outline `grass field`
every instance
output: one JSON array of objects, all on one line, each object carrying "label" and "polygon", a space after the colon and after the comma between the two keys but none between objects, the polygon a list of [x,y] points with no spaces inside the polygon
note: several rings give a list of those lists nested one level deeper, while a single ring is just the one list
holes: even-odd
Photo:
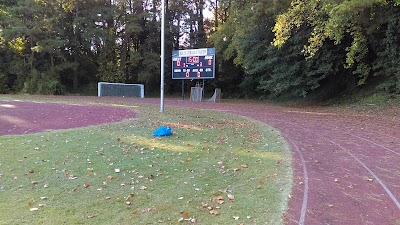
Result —
[{"label": "grass field", "polygon": [[[291,157],[288,145],[278,133],[269,127],[251,120],[232,115],[200,110],[181,108],[168,108],[164,114],[158,113],[157,107],[143,104],[129,105],[124,105],[140,113],[139,118],[124,121],[119,123],[75,129],[46,132],[36,134],[0,137],[0,224],[282,224],[282,216],[286,209],[292,183]],[[173,127],[174,135],[169,137],[155,138],[151,134],[160,125],[167,125]]]}]

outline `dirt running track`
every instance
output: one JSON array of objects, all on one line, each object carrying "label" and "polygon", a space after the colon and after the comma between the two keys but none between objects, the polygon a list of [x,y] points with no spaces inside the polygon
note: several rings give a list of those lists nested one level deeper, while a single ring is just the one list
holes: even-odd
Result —
[{"label": "dirt running track", "polygon": [[74,128],[119,121],[126,118],[134,117],[136,114],[130,110],[125,108],[119,108],[115,111],[115,107],[100,106],[94,105],[85,105],[48,103],[32,102],[10,101],[0,101],[0,135],[25,134],[58,129]]},{"label": "dirt running track", "polygon": [[[187,101],[173,100],[166,100],[166,106],[179,106],[200,108],[232,113],[249,117],[270,125],[279,130],[291,146],[293,154],[294,180],[294,185],[289,203],[289,209],[284,218],[286,224],[301,224],[352,225],[365,224],[388,225],[400,225],[400,113],[399,109],[391,110],[389,115],[383,114],[360,113],[354,110],[329,110],[318,108],[296,108],[280,107],[263,104],[239,103],[195,103]],[[159,100],[153,99],[104,99],[101,101],[118,101],[141,102],[153,104],[159,104]],[[2,125],[0,131],[4,129]],[[4,112],[0,111],[2,116]]]}]

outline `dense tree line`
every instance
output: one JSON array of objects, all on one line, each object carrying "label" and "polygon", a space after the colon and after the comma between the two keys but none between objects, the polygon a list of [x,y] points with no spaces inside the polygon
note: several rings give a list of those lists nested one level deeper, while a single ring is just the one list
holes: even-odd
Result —
[{"label": "dense tree line", "polygon": [[[95,90],[97,81],[137,83],[144,83],[147,91],[151,92],[159,89],[160,63],[160,0],[0,0],[0,93],[19,92],[49,94],[60,94]],[[166,52],[170,52],[174,49],[178,49],[184,46],[193,48],[204,47],[206,42],[203,21],[204,0],[166,0],[167,4],[166,15],[168,22],[165,28],[169,31],[167,35]],[[173,86],[174,82],[169,79],[166,85]]]},{"label": "dense tree line", "polygon": [[340,96],[364,88],[368,88],[377,92],[381,91],[394,94],[400,94],[399,58],[400,42],[399,36],[400,32],[400,1],[369,0],[251,0],[249,1],[236,1],[230,9],[228,19],[218,29],[212,37],[219,54],[225,58],[220,66],[225,80],[231,80],[232,84],[240,88],[239,94],[250,96],[277,96],[284,95],[305,96],[311,93],[315,93],[319,96],[328,97]]},{"label": "dense tree line", "polygon": [[[221,87],[226,96],[239,97],[261,97],[286,95],[305,96],[311,93],[329,97],[366,87],[395,94],[400,94],[400,37],[400,0],[244,0],[166,0],[166,92],[172,94],[179,93],[181,83],[170,78],[170,53],[173,49],[215,47],[217,51],[217,72],[216,79],[209,81],[210,86]],[[17,92],[46,94],[95,93],[97,81],[145,83],[147,93],[155,93],[159,90],[160,52],[160,0],[0,0],[0,93],[13,93]],[[212,16],[206,17],[204,12],[211,12]]]}]

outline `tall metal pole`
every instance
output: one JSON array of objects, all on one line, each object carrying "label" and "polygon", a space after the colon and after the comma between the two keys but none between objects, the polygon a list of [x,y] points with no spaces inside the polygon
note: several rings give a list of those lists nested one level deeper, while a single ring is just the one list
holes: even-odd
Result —
[{"label": "tall metal pole", "polygon": [[164,70],[165,58],[164,58],[165,38],[165,0],[162,0],[161,13],[161,74],[160,97],[160,111],[161,113],[164,112]]}]

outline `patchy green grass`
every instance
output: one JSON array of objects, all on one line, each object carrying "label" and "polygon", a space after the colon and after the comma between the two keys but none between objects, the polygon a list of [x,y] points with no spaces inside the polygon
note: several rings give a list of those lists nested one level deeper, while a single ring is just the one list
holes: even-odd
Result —
[{"label": "patchy green grass", "polygon": [[[168,108],[164,114],[158,114],[156,106],[140,105],[135,110],[140,113],[140,117],[114,124],[26,135],[0,137],[0,224],[179,224],[214,224],[282,224],[282,216],[286,209],[292,182],[291,157],[286,143],[278,133],[269,127],[251,120],[232,115],[194,109]],[[153,138],[152,133],[160,125],[170,125],[174,131],[173,137]]]}]

